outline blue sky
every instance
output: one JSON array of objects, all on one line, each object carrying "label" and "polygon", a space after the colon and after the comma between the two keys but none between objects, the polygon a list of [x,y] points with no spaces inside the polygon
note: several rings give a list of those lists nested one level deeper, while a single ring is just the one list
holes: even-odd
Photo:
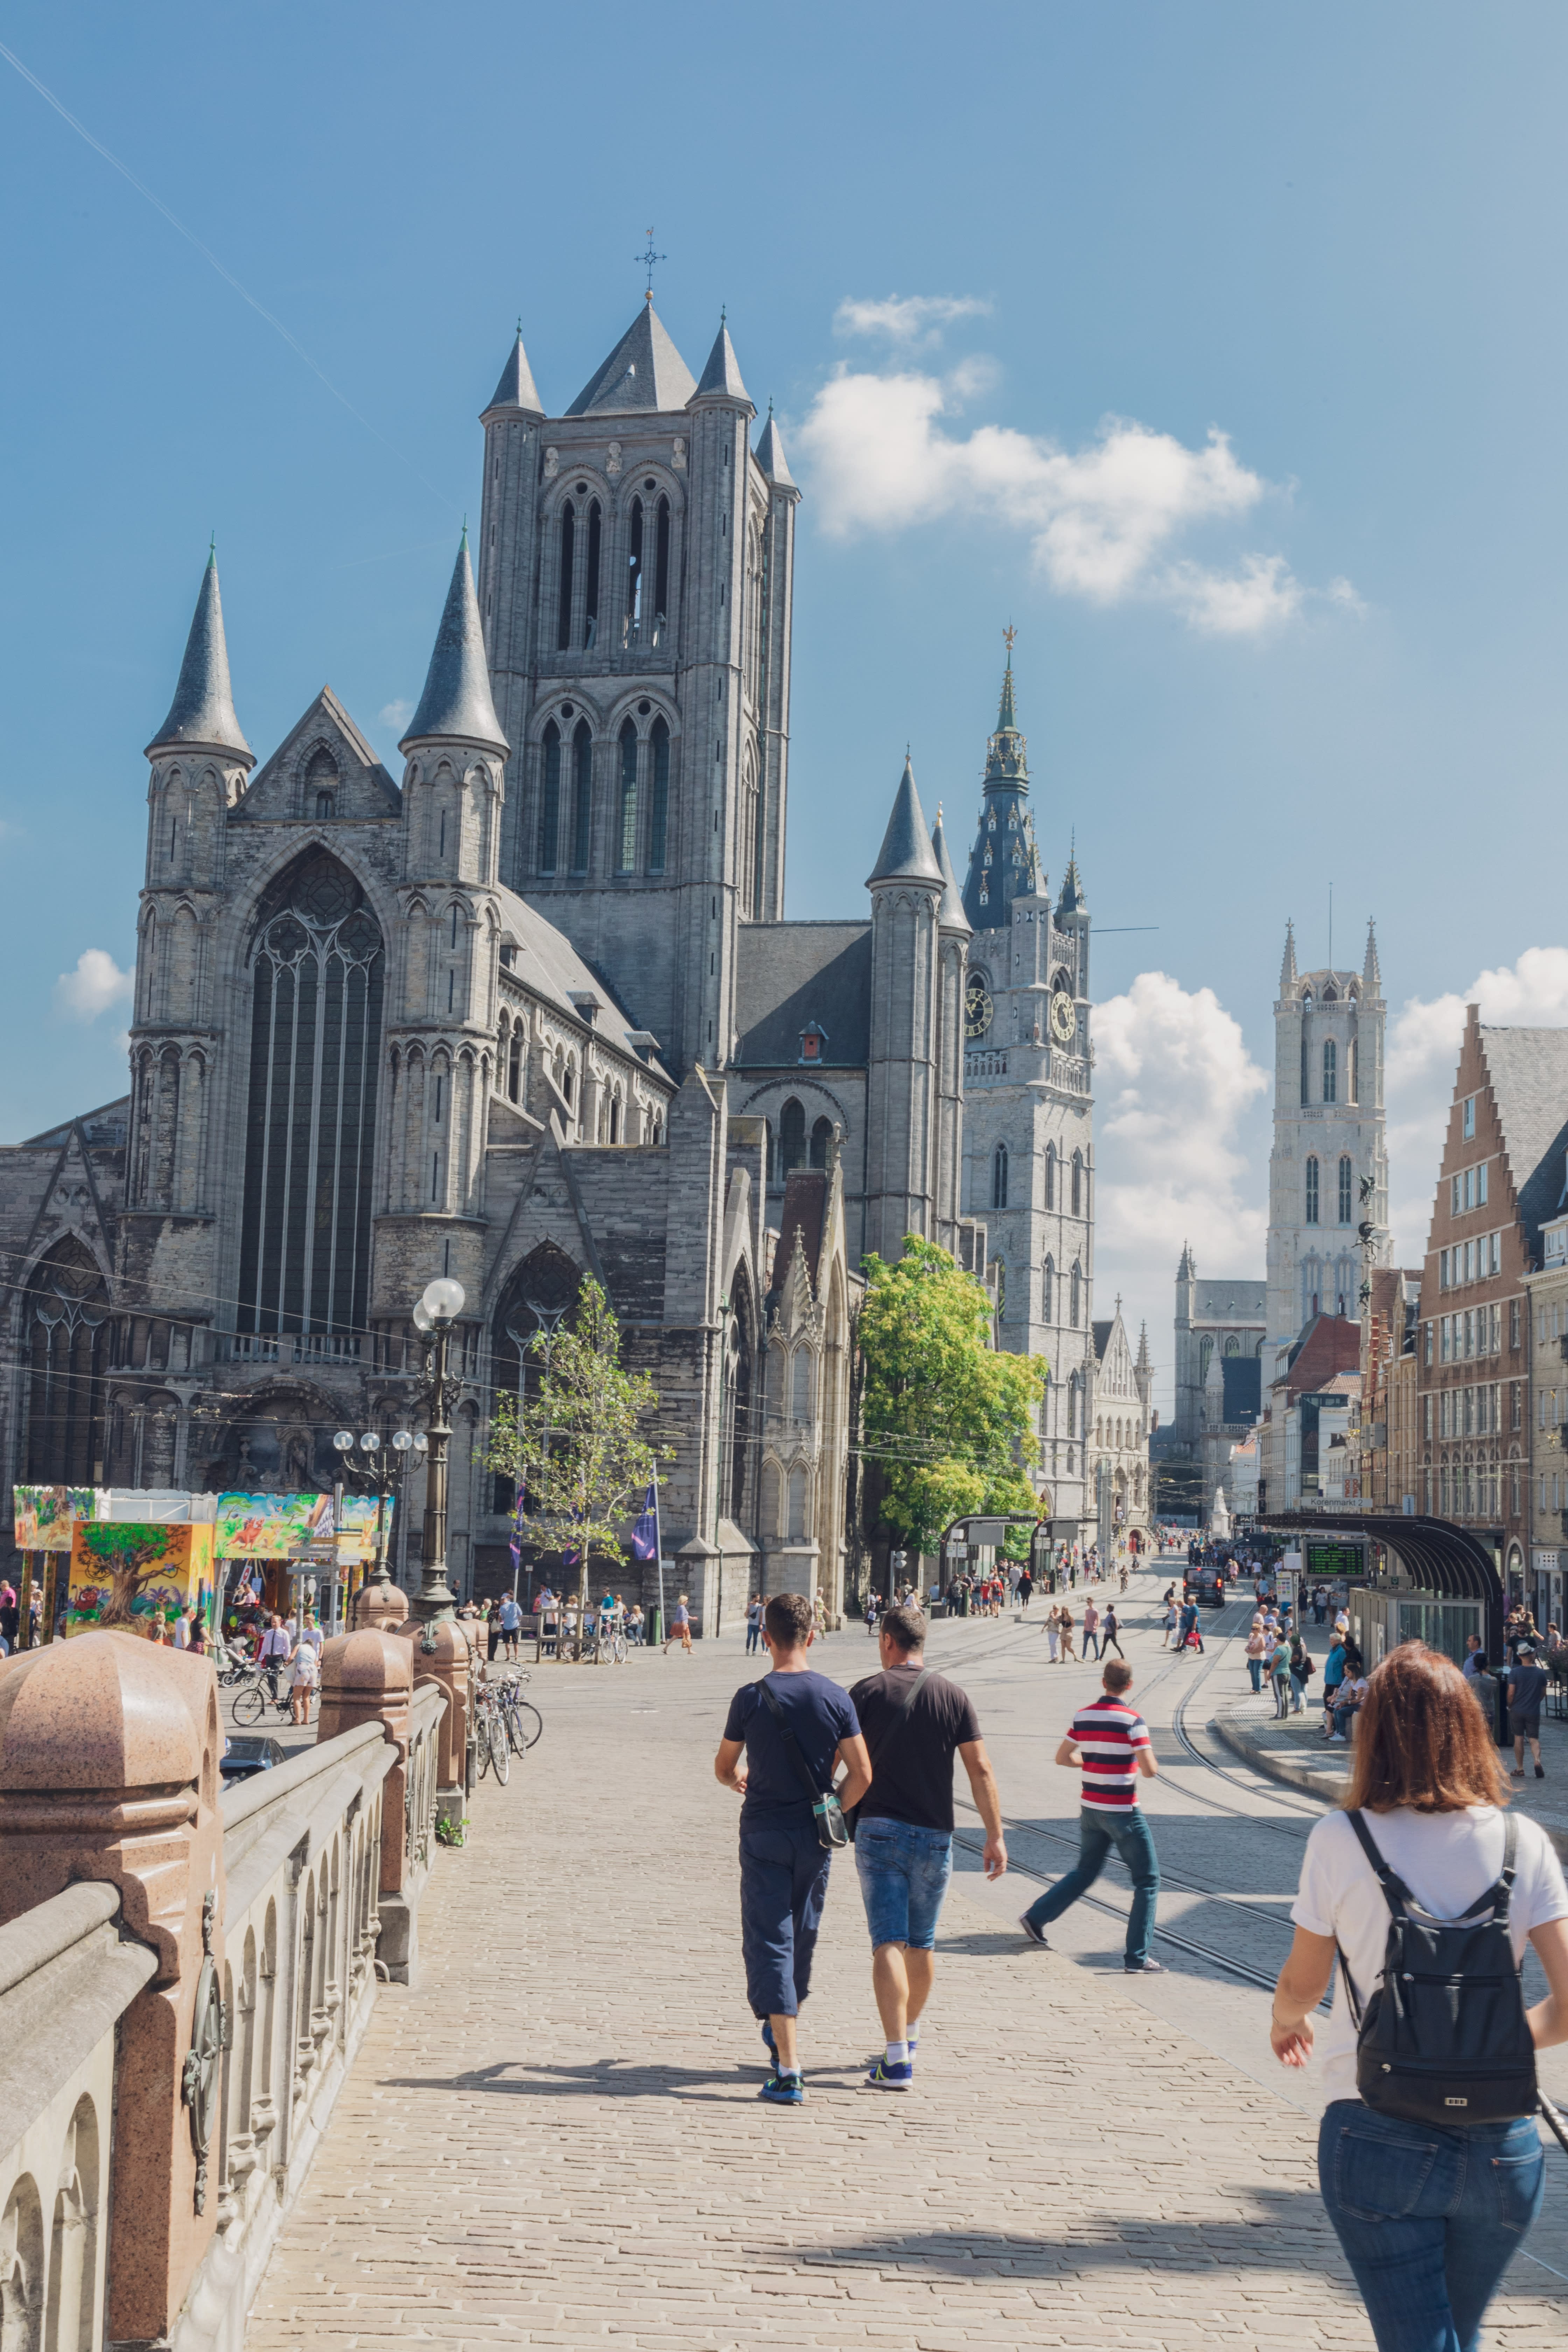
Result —
[{"label": "blue sky", "polygon": [[1563,107],[1568,17],[1547,6],[1105,5],[761,9],[361,5],[213,8],[8,7],[0,37],[294,335],[344,402],[127,181],[0,61],[5,367],[0,555],[11,739],[0,797],[9,919],[0,940],[8,1032],[0,1134],[15,1139],[121,1090],[124,1012],[104,962],[129,964],[142,854],[146,739],[166,706],[210,530],[216,530],[238,710],[264,754],[326,678],[390,757],[395,704],[417,695],[463,509],[477,507],[481,408],[518,314],[546,402],[570,400],[634,314],[643,282],[633,257],[655,224],[660,315],[698,368],[724,303],[752,397],[774,400],[805,488],[796,592],[789,911],[855,911],[908,739],[923,795],[969,823],[1009,616],[1045,864],[1058,879],[1071,826],[1097,919],[1161,927],[1100,943],[1101,1275],[1163,1338],[1182,1233],[1215,1274],[1260,1265],[1270,1006],[1288,913],[1308,961],[1324,961],[1330,884],[1342,961],[1376,912],[1390,1010],[1401,1248],[1419,1251],[1455,999],[1479,983],[1517,1018],[1568,1019],[1557,848],[1564,731]]}]

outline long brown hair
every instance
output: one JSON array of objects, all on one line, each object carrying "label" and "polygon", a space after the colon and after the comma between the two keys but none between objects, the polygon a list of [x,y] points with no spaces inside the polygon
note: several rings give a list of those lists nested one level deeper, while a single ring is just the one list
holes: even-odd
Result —
[{"label": "long brown hair", "polygon": [[1381,1811],[1404,1805],[1423,1812],[1453,1812],[1478,1804],[1507,1802],[1509,1791],[1483,1708],[1467,1678],[1451,1660],[1418,1641],[1408,1641],[1391,1650],[1372,1672],[1357,1717],[1351,1782],[1344,1807]]}]

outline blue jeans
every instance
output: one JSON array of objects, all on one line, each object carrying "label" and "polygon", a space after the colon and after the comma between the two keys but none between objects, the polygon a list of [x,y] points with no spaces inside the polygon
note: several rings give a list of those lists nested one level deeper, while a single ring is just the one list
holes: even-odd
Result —
[{"label": "blue jeans", "polygon": [[855,1858],[873,1950],[886,1944],[901,1944],[919,1949],[931,1949],[952,1869],[952,1833],[889,1819],[874,1817],[857,1823]]},{"label": "blue jeans", "polygon": [[1252,1687],[1254,1694],[1260,1694],[1263,1659],[1259,1658],[1250,1658],[1247,1661]]},{"label": "blue jeans", "polygon": [[1113,1845],[1133,1881],[1133,1898],[1128,1924],[1125,1959],[1128,1968],[1141,1968],[1149,1954],[1160,1881],[1158,1863],[1148,1824],[1136,1804],[1121,1814],[1086,1807],[1080,1810],[1080,1853],[1078,1864],[1030,1906],[1026,1916],[1032,1924],[1043,1927],[1058,1917],[1097,1881]]},{"label": "blue jeans", "polygon": [[1319,2143],[1320,2180],[1326,2207],[1367,2308],[1379,2352],[1473,2352],[1488,2300],[1538,2212],[1543,2190],[1543,2156],[1534,2119],[1453,2130],[1378,2116],[1356,2099],[1331,2102],[1322,2117]]},{"label": "blue jeans", "polygon": [[758,1651],[760,1644],[761,1623],[749,1623],[747,1627],[745,1648],[746,1654],[750,1654]]},{"label": "blue jeans", "polygon": [[1086,1661],[1090,1654],[1090,1645],[1093,1644],[1093,1654],[1098,1659],[1100,1652],[1099,1632],[1086,1627],[1083,1631],[1083,1649],[1082,1655]]},{"label": "blue jeans", "polygon": [[742,1951],[750,2005],[758,2018],[796,2015],[809,1990],[810,1973],[827,1887],[831,1853],[820,1845],[814,1819],[804,1827],[748,1827],[742,1818],[740,1841]]}]

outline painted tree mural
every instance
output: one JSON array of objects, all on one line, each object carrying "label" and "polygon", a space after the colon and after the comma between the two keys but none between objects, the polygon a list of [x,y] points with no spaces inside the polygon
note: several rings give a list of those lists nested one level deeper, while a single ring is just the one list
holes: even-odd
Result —
[{"label": "painted tree mural", "polygon": [[78,1539],[82,1550],[102,1574],[106,1585],[102,1604],[92,1621],[100,1627],[129,1627],[133,1623],[134,1601],[159,1575],[166,1585],[178,1580],[180,1567],[170,1556],[170,1528],[109,1523],[94,1523],[78,1527]]}]

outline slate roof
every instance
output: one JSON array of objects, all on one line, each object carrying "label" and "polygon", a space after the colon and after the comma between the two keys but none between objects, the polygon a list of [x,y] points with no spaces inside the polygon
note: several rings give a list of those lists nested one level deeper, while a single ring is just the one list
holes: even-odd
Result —
[{"label": "slate roof", "polygon": [[[573,1000],[574,994],[595,994],[604,1007],[592,1024],[595,1033],[635,1059],[646,1058],[632,1038],[647,1034],[620,1003],[602,975],[584,961],[569,941],[538,911],[503,885],[495,887],[505,939],[514,946],[511,976],[580,1028],[584,1015]],[[650,1048],[646,1057],[647,1066],[671,1085],[675,1083]]]},{"label": "slate roof", "polygon": [[516,341],[504,366],[494,394],[484,414],[499,408],[521,410],[542,418],[546,413],[537,390],[523,344],[520,327]]},{"label": "slate roof", "polygon": [[1539,1263],[1542,1252],[1541,1227],[1545,1221],[1555,1215],[1563,1201],[1568,1144],[1568,1028],[1496,1028],[1480,1025],[1479,1040],[1500,1120],[1530,1255]]},{"label": "slate roof", "polygon": [[928,832],[914,780],[910,759],[907,756],[878,861],[867,879],[867,886],[904,878],[938,883],[943,879]]},{"label": "slate roof", "polygon": [[1012,900],[1017,896],[1037,893],[1040,882],[1031,815],[1027,804],[1029,790],[1026,739],[1016,726],[1013,675],[1009,661],[1002,685],[996,729],[989,738],[978,827],[963,895],[964,909],[973,930],[1010,926]]},{"label": "slate roof", "polygon": [[939,928],[970,933],[971,927],[964,910],[963,898],[947,849],[942,807],[940,803],[937,823],[931,833],[931,845],[943,877],[944,890],[939,911]]},{"label": "slate roof", "polygon": [[721,323],[692,400],[710,395],[719,395],[743,403],[755,415],[755,407],[742,382],[733,347],[726,327]]},{"label": "slate roof", "polygon": [[218,748],[239,755],[247,766],[254,765],[254,756],[241,730],[234,707],[215,552],[210,552],[192,621],[173,702],[163,723],[146,748],[149,756],[156,749],[182,745]]},{"label": "slate roof", "polygon": [[495,715],[465,527],[421,699],[399,749],[426,739],[457,739],[508,751],[510,748]]},{"label": "slate roof", "polygon": [[776,488],[795,488],[785,458],[782,440],[771,407],[754,454],[761,471]]},{"label": "slate roof", "polygon": [[737,934],[736,1066],[775,1068],[801,1064],[801,1033],[814,1021],[825,1033],[820,1062],[808,1067],[865,1068],[869,1053],[870,929],[863,920],[742,925]]},{"label": "slate roof", "polygon": [[817,1287],[820,1258],[831,1180],[828,1172],[796,1169],[786,1177],[778,1244],[773,1262],[773,1277],[774,1290],[781,1288],[793,1256],[797,1231],[800,1236],[805,1262],[815,1293]]},{"label": "slate roof", "polygon": [[664,412],[685,409],[697,390],[695,381],[649,301],[644,304],[616,347],[565,412],[568,416],[637,412]]},{"label": "slate roof", "polygon": [[129,1131],[130,1095],[126,1095],[69,1119],[38,1135],[25,1139],[14,1149],[59,1148],[67,1142],[74,1127],[79,1125],[89,1147],[116,1148],[124,1144]]}]

